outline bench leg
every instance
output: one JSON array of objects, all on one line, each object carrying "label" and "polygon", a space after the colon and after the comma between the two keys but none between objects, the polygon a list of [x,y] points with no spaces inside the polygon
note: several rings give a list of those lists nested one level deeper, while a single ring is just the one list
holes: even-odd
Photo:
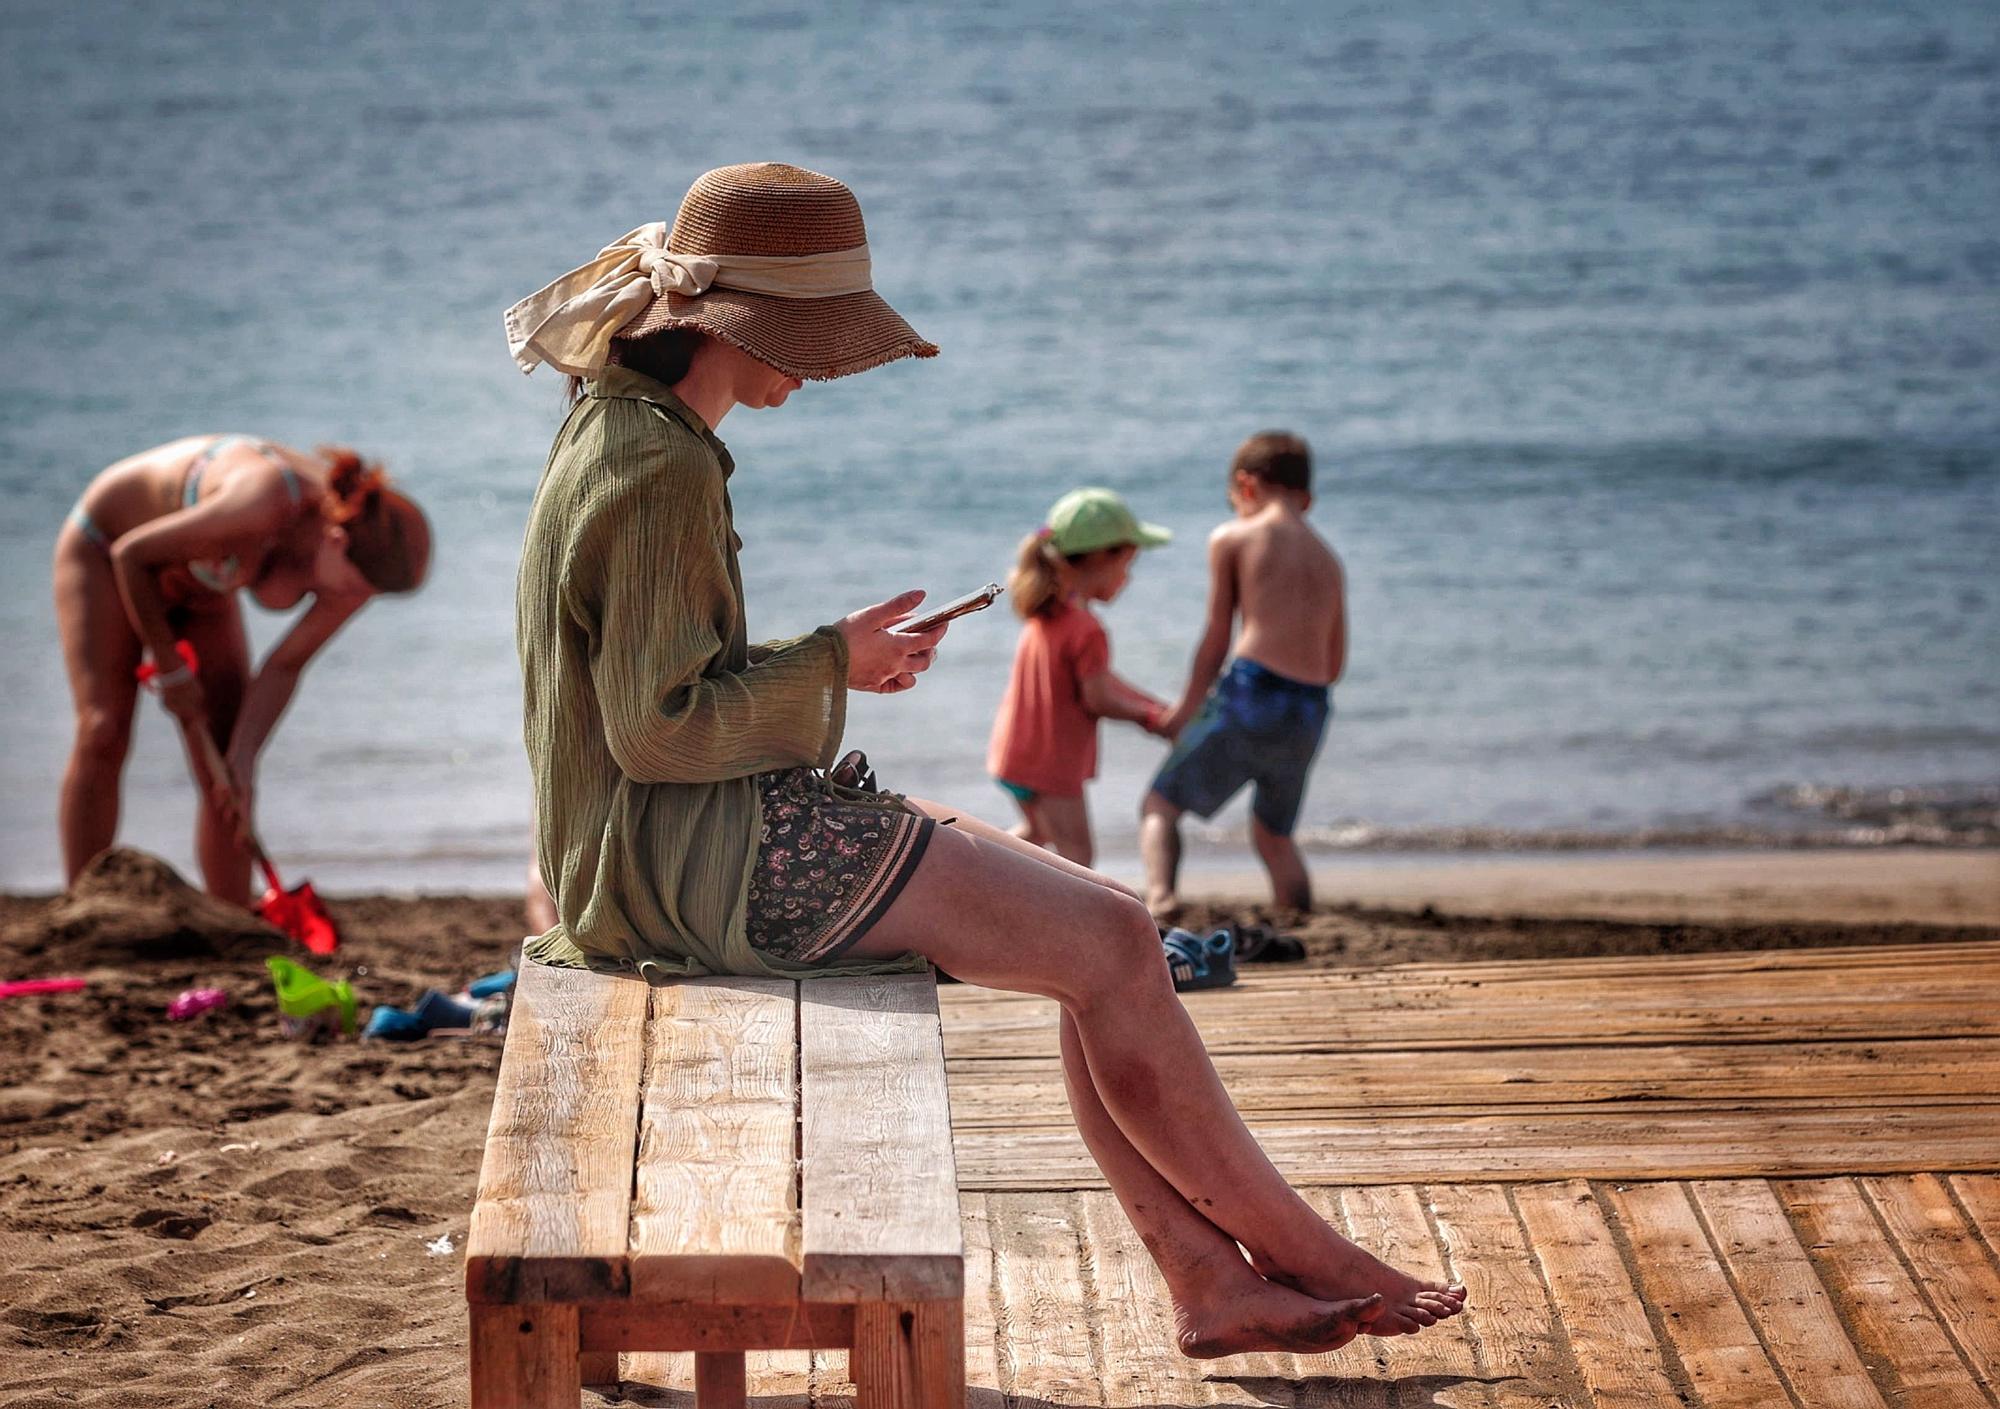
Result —
[{"label": "bench leg", "polygon": [[856,1306],[854,1340],[849,1373],[857,1389],[856,1409],[963,1409],[965,1402],[964,1337],[961,1300],[909,1303],[864,1303]]},{"label": "bench leg", "polygon": [[474,1305],[470,1307],[471,1391],[472,1409],[579,1409],[581,1395],[579,1323],[575,1305]]},{"label": "bench leg", "polygon": [[586,1386],[616,1386],[620,1381],[620,1370],[619,1355],[618,1351],[584,1351],[580,1357],[580,1374],[582,1384]]},{"label": "bench leg", "polygon": [[747,1390],[746,1361],[743,1352],[696,1352],[695,1357],[695,1409],[745,1409]]}]

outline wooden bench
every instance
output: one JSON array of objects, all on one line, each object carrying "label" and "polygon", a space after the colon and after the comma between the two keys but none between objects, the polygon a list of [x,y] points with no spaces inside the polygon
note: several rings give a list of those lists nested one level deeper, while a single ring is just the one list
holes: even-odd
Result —
[{"label": "wooden bench", "polygon": [[927,975],[794,981],[713,977],[650,988],[644,981],[526,964],[517,985],[466,1251],[473,1409],[576,1409],[583,1385],[618,1381],[618,1352],[693,1351],[700,1409],[745,1403],[745,1350],[847,1347],[860,1408],[964,1405],[963,1257],[935,981]]}]

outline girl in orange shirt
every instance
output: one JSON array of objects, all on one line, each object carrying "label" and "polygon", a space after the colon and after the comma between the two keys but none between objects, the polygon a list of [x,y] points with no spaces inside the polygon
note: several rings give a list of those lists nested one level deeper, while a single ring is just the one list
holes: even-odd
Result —
[{"label": "girl in orange shirt", "polygon": [[1084,488],[1065,495],[1053,506],[1043,527],[1023,541],[1007,586],[1015,610],[1025,621],[1009,683],[996,720],[989,752],[989,772],[1020,806],[1024,818],[1014,834],[1085,866],[1093,863],[1094,847],[1083,786],[1097,771],[1097,720],[1106,717],[1134,722],[1159,735],[1171,707],[1120,678],[1110,668],[1109,639],[1087,604],[1113,601],[1126,585],[1137,550],[1168,542],[1169,530],[1137,520],[1120,496],[1106,488]]}]

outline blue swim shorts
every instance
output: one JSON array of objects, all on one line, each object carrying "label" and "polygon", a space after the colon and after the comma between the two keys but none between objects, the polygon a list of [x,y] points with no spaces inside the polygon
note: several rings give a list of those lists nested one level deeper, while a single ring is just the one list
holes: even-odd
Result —
[{"label": "blue swim shorts", "polygon": [[1152,782],[1152,790],[1179,808],[1207,819],[1248,783],[1253,785],[1252,814],[1268,831],[1288,837],[1295,826],[1310,769],[1332,710],[1329,687],[1296,681],[1241,658],[1226,670]]}]

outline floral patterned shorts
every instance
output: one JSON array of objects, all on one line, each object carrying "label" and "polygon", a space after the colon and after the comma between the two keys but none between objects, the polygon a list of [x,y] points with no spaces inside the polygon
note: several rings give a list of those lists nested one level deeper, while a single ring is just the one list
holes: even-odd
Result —
[{"label": "floral patterned shorts", "polygon": [[926,815],[851,802],[811,769],[797,768],[757,775],[764,827],[748,890],[746,920],[748,942],[761,953],[796,964],[829,962],[857,941],[885,914],[919,864],[936,822]]}]

